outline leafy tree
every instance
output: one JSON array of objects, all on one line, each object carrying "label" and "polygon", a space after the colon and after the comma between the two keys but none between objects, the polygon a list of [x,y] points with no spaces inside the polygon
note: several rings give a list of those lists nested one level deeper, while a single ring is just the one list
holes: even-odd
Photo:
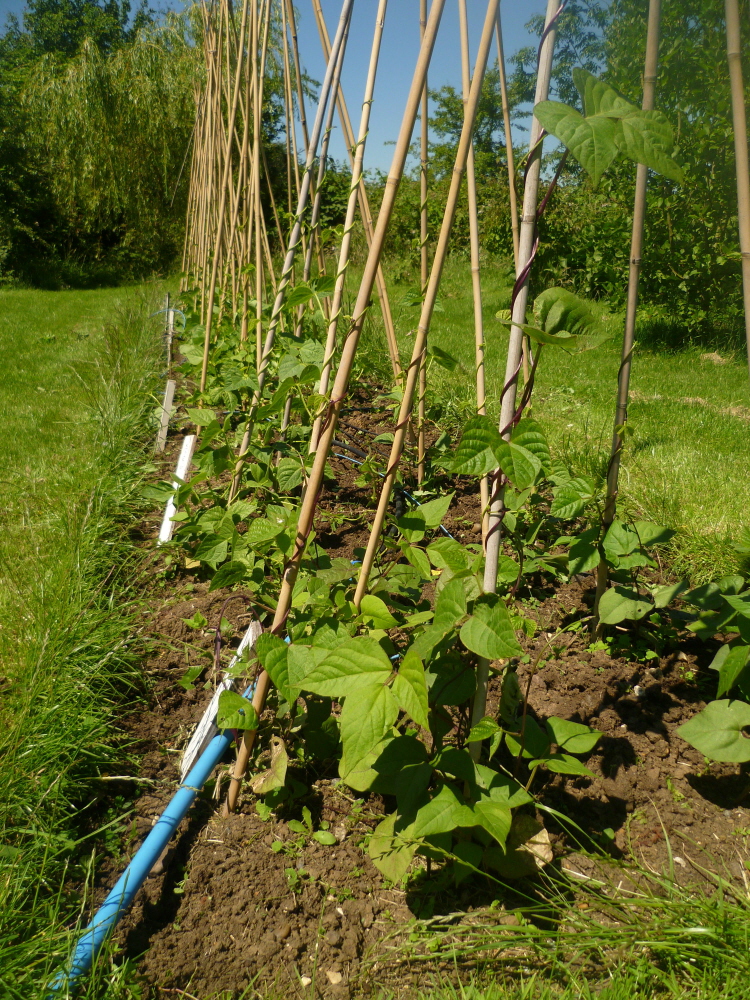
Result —
[{"label": "leafy tree", "polygon": [[[474,134],[475,168],[478,181],[489,181],[495,178],[500,168],[506,161],[504,128],[499,77],[499,72],[496,66],[488,70],[483,83],[477,114]],[[449,177],[452,171],[455,158],[455,152],[463,125],[463,102],[461,92],[449,84],[429,94],[433,110],[429,122],[431,134],[438,137],[438,141],[432,140],[430,148],[430,170],[437,179]]]},{"label": "leafy tree", "polygon": [[153,21],[153,12],[147,7],[147,0],[141,0],[133,17],[131,0],[28,0],[23,17],[23,28],[15,16],[10,17],[3,45],[9,56],[13,53],[24,60],[43,54],[55,53],[58,57],[69,58],[76,54],[85,40],[90,40],[103,51],[109,52],[134,39],[141,28]]}]

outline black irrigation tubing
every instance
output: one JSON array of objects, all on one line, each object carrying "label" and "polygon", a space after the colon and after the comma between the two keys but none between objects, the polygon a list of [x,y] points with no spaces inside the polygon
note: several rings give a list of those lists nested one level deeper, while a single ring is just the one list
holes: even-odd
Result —
[{"label": "black irrigation tubing", "polygon": [[[421,507],[420,502],[408,492],[402,488],[399,488],[399,493],[405,497],[413,503],[415,507]],[[335,457],[348,461],[360,466],[364,464],[363,462],[345,455],[332,452]],[[455,537],[441,524],[440,529],[445,536],[455,541]],[[378,471],[377,473],[381,478],[385,478],[385,474]],[[334,446],[341,446],[341,442],[333,441]]]}]

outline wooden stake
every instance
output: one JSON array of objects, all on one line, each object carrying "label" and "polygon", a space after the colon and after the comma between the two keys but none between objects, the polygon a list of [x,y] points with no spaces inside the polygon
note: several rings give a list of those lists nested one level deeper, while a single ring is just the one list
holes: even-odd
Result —
[{"label": "wooden stake", "polygon": [[162,410],[160,420],[160,425],[155,448],[156,453],[162,453],[166,445],[169,424],[176,386],[176,382],[171,379],[167,381],[162,406]]},{"label": "wooden stake", "polygon": [[[627,422],[630,378],[637,312],[639,281],[647,202],[648,168],[642,164],[637,164],[632,226],[629,276],[624,336],[619,374],[614,429],[607,478],[607,494],[601,530],[605,533],[616,517],[620,464],[623,445],[621,430]],[[655,89],[658,65],[661,0],[650,0],[649,7],[642,105],[643,110],[653,110],[655,102]],[[608,571],[606,563],[602,558],[597,569],[597,587],[594,605],[594,622],[597,623],[599,602],[608,585]],[[745,143],[745,164],[747,165],[746,138]],[[750,288],[745,286],[746,297]],[[750,213],[747,221],[750,226]]]}]

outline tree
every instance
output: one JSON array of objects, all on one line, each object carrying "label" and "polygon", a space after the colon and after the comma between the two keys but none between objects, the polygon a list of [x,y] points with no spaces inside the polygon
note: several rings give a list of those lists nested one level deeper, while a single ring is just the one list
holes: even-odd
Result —
[{"label": "tree", "polygon": [[9,53],[14,50],[24,61],[42,54],[56,53],[58,57],[69,58],[76,54],[85,40],[91,40],[101,51],[110,52],[122,45],[133,41],[140,29],[154,20],[153,12],[147,7],[147,0],[141,0],[133,18],[131,0],[28,0],[22,28],[16,16],[11,16],[4,40],[5,48]]}]

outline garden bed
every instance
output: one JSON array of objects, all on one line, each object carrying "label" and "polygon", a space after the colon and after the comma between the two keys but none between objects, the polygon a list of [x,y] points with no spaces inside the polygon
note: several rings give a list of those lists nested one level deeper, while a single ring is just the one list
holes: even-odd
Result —
[{"label": "garden bed", "polygon": [[[400,995],[409,995],[427,972],[462,975],[476,969],[476,959],[451,967],[438,952],[428,967],[394,961],[383,941],[407,941],[412,920],[446,913],[471,914],[500,900],[500,913],[519,904],[518,885],[501,888],[495,879],[476,877],[456,887],[437,870],[416,869],[403,888],[387,886],[364,850],[369,835],[390,807],[378,794],[355,794],[339,782],[334,761],[315,769],[289,769],[303,792],[263,819],[247,782],[237,814],[221,819],[219,807],[227,782],[207,788],[183,826],[176,844],[160,862],[116,934],[118,942],[132,959],[143,956],[140,968],[154,998],[184,990],[203,999],[223,989],[234,998],[253,982],[263,995],[274,986],[282,996],[344,996],[366,994],[385,982]],[[744,768],[708,763],[675,733],[678,727],[697,713],[712,690],[706,648],[687,633],[667,655],[643,661],[635,647],[616,654],[592,642],[587,631],[560,633],[560,626],[589,613],[593,595],[593,574],[585,574],[557,588],[537,589],[523,611],[539,625],[535,637],[522,640],[525,655],[516,668],[522,691],[529,690],[529,712],[588,724],[605,734],[586,762],[594,777],[546,774],[533,786],[538,802],[561,812],[573,825],[545,819],[555,857],[549,871],[593,872],[580,847],[639,864],[687,885],[707,886],[714,871],[743,888],[750,822],[750,784]],[[165,806],[179,779],[179,756],[209,697],[205,690],[186,690],[177,683],[197,656],[187,648],[211,649],[218,612],[231,591],[208,592],[208,584],[184,568],[169,582],[170,598],[153,596],[145,613],[144,632],[154,640],[154,653],[145,667],[154,680],[151,704],[124,722],[141,756],[145,792],[138,801],[126,848],[130,854]],[[331,458],[334,476],[322,498],[318,541],[332,554],[354,559],[367,537],[368,488],[356,485],[357,469],[347,459]],[[477,498],[459,496],[444,523],[462,542],[480,541]],[[235,600],[223,613],[235,630],[229,645],[236,645],[252,617],[250,608]],[[500,677],[492,673],[487,714],[498,713]],[[355,418],[367,431],[381,433],[385,426],[371,414]],[[113,881],[118,865],[101,871],[97,899]],[[337,843],[321,845],[311,835],[323,823]],[[528,879],[524,891],[542,898],[544,878]],[[209,621],[204,630],[186,624],[198,611]],[[173,462],[180,436],[173,438],[164,463]],[[159,515],[142,532],[155,535]],[[197,683],[212,683],[210,668]]]}]

